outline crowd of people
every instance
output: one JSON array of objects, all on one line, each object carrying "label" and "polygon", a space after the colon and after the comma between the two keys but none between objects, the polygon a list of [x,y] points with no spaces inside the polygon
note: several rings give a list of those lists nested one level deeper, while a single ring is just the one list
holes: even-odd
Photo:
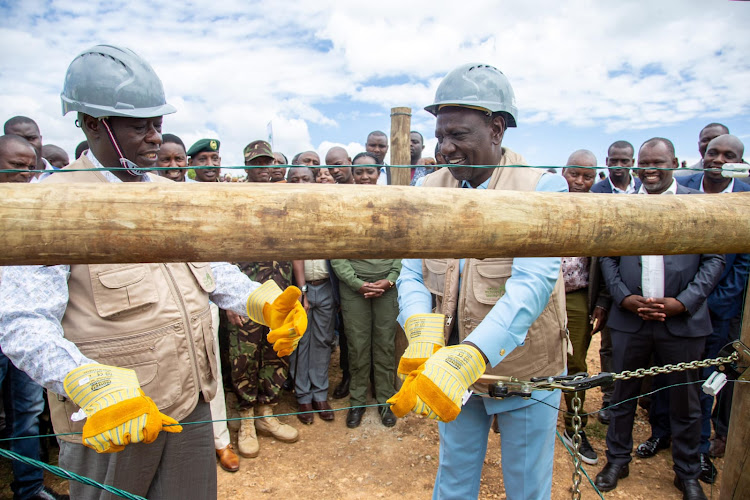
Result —
[{"label": "crowd of people", "polygon": [[[409,410],[440,420],[441,453],[434,498],[476,498],[490,426],[501,434],[505,486],[509,498],[549,498],[556,412],[549,407],[566,406],[563,440],[573,446],[572,394],[554,391],[530,400],[518,398],[499,401],[475,396],[457,403],[483,372],[524,377],[587,372],[586,358],[593,335],[601,334],[601,371],[615,372],[716,356],[722,347],[738,337],[750,255],[706,255],[476,259],[347,259],[216,263],[9,267],[0,285],[0,378],[5,401],[5,434],[14,438],[38,435],[45,386],[55,433],[82,430],[75,412],[82,407],[91,421],[98,410],[90,410],[69,388],[71,377],[87,385],[78,369],[107,366],[106,383],[144,392],[169,419],[213,422],[213,448],[220,467],[233,473],[241,467],[228,432],[224,381],[235,397],[241,421],[237,442],[239,456],[252,459],[262,453],[256,433],[267,434],[286,444],[298,441],[298,428],[273,416],[282,390],[294,391],[302,426],[336,419],[328,398],[348,399],[347,428],[360,427],[370,392],[383,426],[391,427]],[[448,73],[428,110],[437,117],[435,157],[423,157],[424,139],[418,131],[410,132],[412,186],[587,193],[670,195],[750,191],[749,183],[720,175],[723,164],[743,162],[744,144],[722,124],[710,123],[698,134],[701,159],[690,176],[674,175],[679,166],[671,141],[656,136],[636,148],[626,140],[615,141],[606,152],[607,175],[597,182],[596,154],[584,149],[572,152],[561,172],[501,167],[526,164],[522,156],[501,145],[504,132],[517,124],[512,89],[502,73],[488,65],[466,65]],[[78,56],[69,68],[63,97],[64,111],[76,111],[87,139],[78,146],[72,163],[63,148],[43,143],[39,128],[33,119],[21,115],[6,120],[0,143],[0,182],[237,182],[221,172],[221,140],[202,138],[188,148],[177,135],[161,132],[161,116],[175,110],[164,101],[160,80],[147,64],[129,50],[100,45]],[[195,480],[209,497],[216,484],[207,466],[211,437],[197,425],[179,432],[118,441],[109,430],[93,435],[94,444],[73,435],[61,439],[60,464],[71,470],[143,495],[196,497]],[[698,480],[712,485],[718,475],[710,458],[724,456],[732,390],[708,397],[693,383],[709,376],[713,368],[656,376],[648,411],[653,435],[634,450],[643,459],[672,446],[676,485],[687,499],[705,498]],[[322,160],[314,150],[287,156],[259,138],[244,147],[245,183],[391,184],[387,134],[375,130],[367,136],[365,150],[352,158],[343,147],[332,147]],[[608,426],[606,464],[594,482],[601,491],[612,491],[627,474],[633,448],[633,423],[641,381],[628,379],[603,389],[603,406],[589,413]],[[116,59],[151,83],[147,102],[135,102],[131,112],[91,100],[82,74],[104,75],[103,82],[122,77],[105,59]],[[14,461],[14,494],[21,499],[63,497],[43,486],[41,469]],[[587,412],[582,408],[580,452],[585,463],[595,465],[600,459],[586,436]],[[12,440],[12,450],[39,460],[39,439]],[[338,345],[343,378],[332,388],[328,365]],[[131,455],[118,461],[88,448],[125,446],[130,441],[153,443],[130,446],[110,456]],[[410,343],[400,363],[396,362],[395,347],[399,324]],[[71,483],[71,497],[98,498],[98,490]],[[129,377],[109,365],[135,368],[136,386],[124,382]],[[193,466],[178,473],[167,471],[171,463],[192,462]],[[133,460],[148,463],[148,473],[133,471]],[[477,85],[479,96],[460,88],[468,80]],[[295,332],[290,341],[278,333],[281,324]],[[274,306],[285,313],[283,322],[270,319]],[[125,170],[87,172],[80,169],[121,167]],[[398,374],[404,382],[398,393],[394,383]],[[499,165],[494,169],[476,169],[472,165]],[[160,445],[158,453],[137,448]]]}]

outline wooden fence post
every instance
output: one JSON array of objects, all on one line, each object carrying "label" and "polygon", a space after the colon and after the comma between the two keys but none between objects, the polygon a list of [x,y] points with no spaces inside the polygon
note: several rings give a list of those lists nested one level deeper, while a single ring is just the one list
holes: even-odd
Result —
[{"label": "wooden fence post", "polygon": [[[396,107],[391,109],[390,160],[391,158],[391,165],[411,165],[410,144],[410,136],[411,108],[407,107]],[[410,185],[411,176],[409,168],[391,168],[391,185]]]},{"label": "wooden fence post", "polygon": [[[410,147],[410,130],[411,108],[407,107],[396,107],[391,109],[391,135],[390,137],[391,165],[409,165],[411,162]],[[397,323],[395,338],[395,351],[396,367],[400,359],[408,345],[408,342],[402,328]],[[391,168],[391,185],[409,185],[411,180],[410,169],[406,168]],[[394,382],[397,390],[401,385],[401,381],[396,375]]]}]

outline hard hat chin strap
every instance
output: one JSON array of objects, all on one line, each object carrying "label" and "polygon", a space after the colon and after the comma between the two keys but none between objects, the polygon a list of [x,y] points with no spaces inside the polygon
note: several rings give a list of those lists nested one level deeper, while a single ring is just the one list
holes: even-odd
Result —
[{"label": "hard hat chin strap", "polygon": [[141,177],[147,173],[148,169],[143,169],[133,162],[127,159],[122,152],[120,147],[112,131],[107,117],[103,117],[99,120],[104,126],[107,132],[113,147],[116,153],[119,157],[119,161],[120,163],[127,173],[135,177]]}]

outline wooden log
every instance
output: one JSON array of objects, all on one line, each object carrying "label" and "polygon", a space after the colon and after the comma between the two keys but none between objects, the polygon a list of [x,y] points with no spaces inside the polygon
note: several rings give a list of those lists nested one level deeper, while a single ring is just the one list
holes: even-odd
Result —
[{"label": "wooden log", "polygon": [[591,194],[548,193],[359,185],[218,183],[42,184],[0,184],[0,265],[201,261],[250,261],[337,258],[419,258],[669,254],[690,253],[750,253],[750,196],[743,194],[672,196],[607,196]]},{"label": "wooden log", "polygon": [[[747,499],[750,492],[750,425],[748,425],[748,416],[750,416],[750,384],[744,383],[735,383],[734,388],[727,442],[720,492],[720,500],[742,500]],[[746,345],[750,346],[750,293],[747,293],[743,310],[743,319],[740,340]],[[723,390],[732,389],[727,387]]]},{"label": "wooden log", "polygon": [[[407,107],[393,107],[391,111],[390,160],[391,158],[391,165],[410,165],[411,161],[410,148],[410,130],[411,108]],[[411,178],[409,168],[401,168],[391,167],[391,184],[396,185],[409,186]]]}]

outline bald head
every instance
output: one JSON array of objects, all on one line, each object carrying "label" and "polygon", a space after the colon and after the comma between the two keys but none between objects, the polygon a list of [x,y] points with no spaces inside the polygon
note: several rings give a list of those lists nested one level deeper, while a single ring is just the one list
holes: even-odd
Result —
[{"label": "bald head", "polygon": [[703,168],[705,169],[703,183],[704,191],[708,193],[716,193],[721,192],[730,184],[731,179],[725,177],[720,173],[725,163],[740,163],[743,161],[744,149],[744,145],[740,139],[735,136],[729,134],[725,134],[717,137],[709,142],[703,159]]},{"label": "bald head", "polygon": [[351,184],[354,182],[351,172],[352,161],[347,152],[344,148],[336,146],[331,148],[327,153],[325,159],[326,166],[329,166],[329,172],[338,184]]},{"label": "bald head", "polygon": [[[31,173],[35,168],[37,161],[35,149],[29,142],[20,136],[12,135],[4,135],[0,137],[0,182],[29,182],[31,178]],[[15,173],[10,170],[17,170]]]},{"label": "bald head", "polygon": [[566,166],[563,170],[562,174],[568,184],[569,192],[579,192],[584,193],[589,192],[596,178],[596,172],[595,168],[584,168],[587,167],[597,167],[597,161],[595,155],[589,150],[581,149],[572,153],[567,160]]},{"label": "bald head", "polygon": [[725,134],[717,137],[708,143],[707,150],[714,148],[720,147],[733,150],[741,161],[744,155],[744,143],[737,137],[730,134]]},{"label": "bald head", "polygon": [[568,159],[566,165],[567,166],[597,167],[597,161],[595,155],[591,151],[584,149],[579,149],[571,154]]},{"label": "bald head", "polygon": [[42,148],[42,156],[54,167],[60,169],[70,164],[67,152],[58,146],[51,144],[45,144]]},{"label": "bald head", "polygon": [[342,147],[336,146],[331,148],[330,148],[325,157],[325,161],[326,165],[351,165],[351,159],[346,150]]},{"label": "bald head", "polygon": [[33,146],[25,139],[23,137],[11,134],[7,134],[0,137],[0,158],[8,154],[11,149],[15,149],[15,147],[19,147],[30,148],[33,152],[34,150]]}]

